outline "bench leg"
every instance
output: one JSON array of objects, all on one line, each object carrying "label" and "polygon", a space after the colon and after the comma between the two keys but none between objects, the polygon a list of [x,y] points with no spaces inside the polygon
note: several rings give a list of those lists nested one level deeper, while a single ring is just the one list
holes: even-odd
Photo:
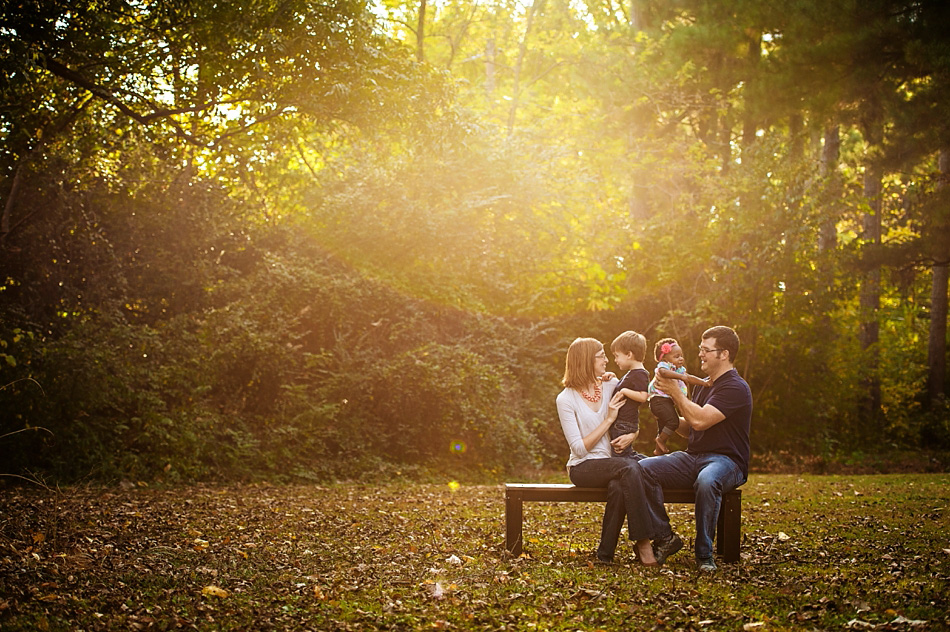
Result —
[{"label": "bench leg", "polygon": [[724,496],[721,500],[720,510],[717,521],[716,534],[716,551],[720,556],[724,556],[725,525],[726,505],[727,500]]},{"label": "bench leg", "polygon": [[740,557],[741,523],[741,497],[731,494],[723,495],[717,527],[717,550],[726,562],[738,562]]},{"label": "bench leg", "polygon": [[506,493],[505,516],[506,528],[506,538],[505,547],[507,552],[515,556],[520,556],[522,552],[523,538],[523,500],[521,492],[508,490]]}]

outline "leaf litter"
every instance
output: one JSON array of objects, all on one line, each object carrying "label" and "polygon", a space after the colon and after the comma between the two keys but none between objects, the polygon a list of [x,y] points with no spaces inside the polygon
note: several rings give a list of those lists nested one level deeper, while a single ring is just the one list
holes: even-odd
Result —
[{"label": "leaf litter", "polygon": [[691,560],[692,508],[684,505],[668,506],[674,525],[689,545],[660,570],[637,566],[629,543],[621,544],[615,566],[595,566],[590,554],[598,541],[602,504],[530,504],[525,507],[526,555],[514,559],[504,552],[504,503],[502,486],[381,485],[285,486],[259,485],[203,486],[161,490],[138,486],[110,489],[77,488],[54,492],[22,488],[0,491],[0,628],[5,630],[338,629],[627,629],[712,630],[845,629],[912,630],[950,628],[946,605],[950,565],[947,544],[950,479],[944,475],[898,475],[858,477],[811,477],[754,475],[744,489],[742,561],[707,576],[698,574]]}]

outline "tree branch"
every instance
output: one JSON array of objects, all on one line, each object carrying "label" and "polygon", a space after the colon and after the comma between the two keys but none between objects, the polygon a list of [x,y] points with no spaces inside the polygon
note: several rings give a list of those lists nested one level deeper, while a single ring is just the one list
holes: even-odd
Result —
[{"label": "tree branch", "polygon": [[84,98],[79,104],[64,116],[54,125],[49,126],[51,130],[44,129],[42,133],[34,146],[25,151],[23,155],[18,156],[10,189],[7,196],[0,219],[0,247],[5,246],[7,238],[22,224],[34,214],[30,213],[15,224],[12,223],[13,210],[17,201],[22,180],[22,169],[49,139],[54,138],[66,130],[74,121],[91,100],[91,98]]},{"label": "tree branch", "polygon": [[[152,105],[152,111],[145,114],[139,113],[116,96],[114,92],[51,58],[47,58],[44,65],[51,73],[84,89],[108,103],[133,120],[143,125],[148,125],[157,120],[164,119],[171,124],[177,136],[188,143],[202,147],[212,147],[218,145],[222,139],[245,130],[253,124],[273,117],[272,115],[258,119],[253,123],[243,126],[238,130],[219,137],[211,142],[205,142],[184,130],[179,123],[172,118],[175,114],[192,113],[208,110],[223,102],[211,102],[180,108],[165,108],[157,109]],[[277,112],[282,113],[283,109]]]}]

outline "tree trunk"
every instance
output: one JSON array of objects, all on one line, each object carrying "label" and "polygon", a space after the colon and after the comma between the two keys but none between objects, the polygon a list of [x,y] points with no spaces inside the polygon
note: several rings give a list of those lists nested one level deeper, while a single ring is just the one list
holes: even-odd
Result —
[{"label": "tree trunk", "polygon": [[801,161],[804,155],[805,144],[804,123],[804,119],[801,113],[797,112],[790,115],[788,124],[789,128],[790,158],[796,164]]},{"label": "tree trunk", "polygon": [[[804,185],[799,179],[792,179],[786,194],[787,204],[786,208],[779,207],[774,210],[784,225],[798,225],[802,220],[804,192]],[[798,111],[789,116],[788,123],[789,162],[797,167],[803,162],[805,147],[804,118]],[[788,273],[783,279],[785,299],[782,303],[782,312],[785,317],[789,317],[789,312],[800,309],[803,287],[802,279],[798,274]],[[795,269],[797,256],[801,249],[801,234],[796,230],[788,230],[785,234],[785,241],[783,247],[785,269],[790,271]]]},{"label": "tree trunk", "polygon": [[486,43],[485,52],[485,85],[486,97],[491,101],[495,88],[495,69],[496,47],[494,38],[489,38]]},{"label": "tree trunk", "polygon": [[421,62],[425,60],[424,48],[425,26],[427,0],[420,0],[419,10],[416,33],[417,40],[416,53],[417,60]]},{"label": "tree trunk", "polygon": [[[835,304],[835,289],[837,270],[837,260],[834,255],[837,245],[837,224],[839,215],[840,181],[838,174],[838,166],[840,151],[840,139],[839,126],[837,124],[826,127],[823,133],[824,142],[820,152],[819,173],[823,186],[818,198],[821,210],[821,217],[818,229],[818,238],[817,303],[820,315],[818,321],[820,349],[829,350],[837,338],[837,334],[832,316],[832,309]],[[824,359],[827,354],[821,351],[818,355]]]},{"label": "tree trunk", "polygon": [[56,122],[41,129],[32,147],[28,149],[23,148],[15,163],[13,176],[7,194],[0,217],[0,249],[5,248],[7,240],[12,232],[29,219],[32,213],[15,223],[13,221],[13,214],[16,208],[22,184],[23,170],[29,168],[30,163],[40,156],[43,148],[49,141],[63,133],[73,124],[80,114],[92,100],[92,97],[83,97],[79,103],[65,114]]},{"label": "tree trunk", "polygon": [[[950,252],[946,239],[938,239],[932,270],[931,304],[928,349],[928,391],[931,405],[937,405],[946,399],[946,346],[948,307],[948,282],[950,275]],[[950,177],[950,148],[940,152],[939,161],[940,179],[937,186],[938,190],[944,190]],[[945,236],[950,228],[945,226],[938,227]]]},{"label": "tree trunk", "polygon": [[512,134],[514,126],[517,109],[519,105],[521,86],[520,88],[522,70],[527,51],[528,42],[533,25],[535,15],[540,12],[545,0],[534,0],[528,12],[526,19],[524,35],[520,44],[518,56],[515,64],[511,107],[510,105],[507,127],[508,136]]},{"label": "tree trunk", "polygon": [[16,201],[18,197],[22,179],[21,175],[24,161],[22,158],[16,165],[11,185],[3,209],[2,216],[0,216],[0,248],[6,247],[6,241],[12,229],[12,216]]},{"label": "tree trunk", "polygon": [[[864,408],[868,420],[877,417],[880,410],[881,398],[880,380],[877,374],[879,363],[879,331],[878,314],[880,306],[881,280],[881,268],[878,266],[866,272],[860,292],[861,322],[859,332],[862,349],[866,351],[865,358],[868,375],[866,382],[867,391],[864,402]],[[881,214],[882,204],[881,195],[882,169],[876,165],[868,165],[864,177],[864,194],[870,208],[863,218],[862,235],[864,242],[875,247],[881,244]]]},{"label": "tree trunk", "polygon": [[[753,82],[762,55],[761,32],[750,30],[748,33],[749,37],[746,58],[748,65],[745,79],[746,87]],[[754,143],[757,137],[757,123],[753,113],[748,107],[751,99],[745,99],[746,109],[743,115],[742,149],[747,149]],[[747,157],[743,155],[743,163]]]},{"label": "tree trunk", "polygon": [[649,9],[648,3],[644,0],[631,0],[630,7],[630,25],[635,32],[639,32],[647,30],[651,25]]},{"label": "tree trunk", "polygon": [[837,217],[836,206],[830,202],[837,197],[837,179],[836,175],[840,150],[840,137],[838,125],[831,125],[824,131],[824,144],[821,156],[820,167],[820,174],[825,184],[825,193],[822,197],[825,201],[825,213],[819,229],[819,235],[818,248],[820,253],[834,250],[837,244]]}]

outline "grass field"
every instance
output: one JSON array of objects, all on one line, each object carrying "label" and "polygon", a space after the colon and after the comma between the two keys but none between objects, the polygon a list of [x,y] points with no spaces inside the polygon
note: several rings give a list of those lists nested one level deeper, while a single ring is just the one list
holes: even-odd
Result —
[{"label": "grass field", "polygon": [[622,545],[616,566],[593,566],[588,553],[597,543],[602,504],[530,504],[525,507],[526,555],[514,560],[503,555],[504,509],[502,486],[409,485],[261,486],[46,490],[28,488],[0,491],[0,630],[248,630],[363,629],[670,630],[931,630],[950,629],[950,474],[801,476],[754,474],[744,488],[742,560],[711,575],[697,575],[692,560],[692,507],[670,505],[674,528],[687,539],[687,548],[658,570],[636,566],[629,544]]}]

